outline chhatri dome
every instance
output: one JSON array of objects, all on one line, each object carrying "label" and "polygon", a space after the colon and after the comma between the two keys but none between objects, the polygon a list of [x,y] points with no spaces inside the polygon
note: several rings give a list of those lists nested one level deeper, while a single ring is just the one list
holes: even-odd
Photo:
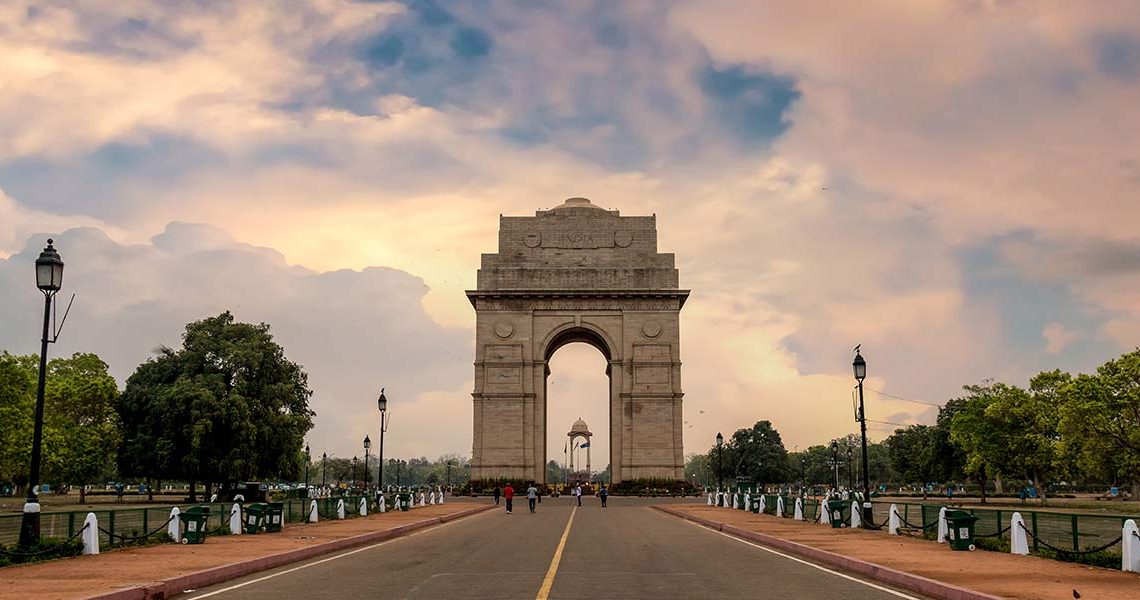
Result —
[{"label": "chhatri dome", "polygon": [[587,425],[582,418],[578,418],[574,423],[570,431],[567,435],[572,436],[576,434],[581,434],[591,436],[592,434],[589,430]]},{"label": "chhatri dome", "polygon": [[551,209],[556,211],[562,209],[582,208],[600,210],[606,210],[601,207],[592,204],[589,199],[582,197],[575,197],[565,200],[562,204]]}]

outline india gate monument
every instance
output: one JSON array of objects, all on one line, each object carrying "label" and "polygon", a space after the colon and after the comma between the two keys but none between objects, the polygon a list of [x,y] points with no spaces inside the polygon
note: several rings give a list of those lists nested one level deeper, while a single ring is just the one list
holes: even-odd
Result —
[{"label": "india gate monument", "polygon": [[553,209],[537,211],[533,217],[500,217],[498,253],[482,255],[476,290],[466,292],[477,317],[473,402],[474,420],[472,479],[510,478],[545,483],[547,456],[547,383],[550,357],[563,345],[576,342],[590,343],[606,358],[609,381],[609,431],[612,483],[644,478],[683,479],[683,421],[679,345],[679,314],[690,292],[680,288],[673,254],[657,252],[656,216],[621,216],[617,210],[606,210],[583,198],[571,198]]}]

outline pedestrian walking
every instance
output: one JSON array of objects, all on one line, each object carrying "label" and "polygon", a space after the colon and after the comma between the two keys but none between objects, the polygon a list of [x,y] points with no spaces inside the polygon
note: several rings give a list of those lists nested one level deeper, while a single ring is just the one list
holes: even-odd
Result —
[{"label": "pedestrian walking", "polygon": [[582,488],[581,484],[577,484],[577,485],[574,491],[574,494],[577,500],[577,504],[580,508],[581,504],[582,492]]},{"label": "pedestrian walking", "polygon": [[606,508],[607,504],[608,495],[608,491],[604,484],[602,484],[599,491],[599,496],[602,508]]},{"label": "pedestrian walking", "polygon": [[506,513],[511,515],[513,507],[513,502],[514,490],[510,483],[507,483],[503,491],[503,496],[505,501]]},{"label": "pedestrian walking", "polygon": [[537,489],[532,482],[527,489],[527,495],[529,510],[531,514],[536,513]]},{"label": "pedestrian walking", "polygon": [[493,494],[494,500],[496,505],[499,505],[502,492],[499,486],[497,484],[493,490]]}]

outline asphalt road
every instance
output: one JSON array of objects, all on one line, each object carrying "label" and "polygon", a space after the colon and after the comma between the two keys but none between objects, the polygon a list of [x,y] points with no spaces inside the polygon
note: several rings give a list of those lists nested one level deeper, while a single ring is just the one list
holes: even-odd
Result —
[{"label": "asphalt road", "polygon": [[[869,600],[895,600],[915,597],[804,563],[650,509],[649,499],[611,498],[608,509],[601,509],[596,498],[583,498],[583,506],[574,511],[572,498],[547,499],[530,515],[524,498],[511,515],[500,509],[453,522],[407,537],[261,573],[190,593],[182,597],[224,600],[291,598],[342,600],[349,598],[472,599],[536,599],[545,590],[551,599],[616,599],[769,598]],[[551,565],[564,536],[565,540],[558,563]]]}]

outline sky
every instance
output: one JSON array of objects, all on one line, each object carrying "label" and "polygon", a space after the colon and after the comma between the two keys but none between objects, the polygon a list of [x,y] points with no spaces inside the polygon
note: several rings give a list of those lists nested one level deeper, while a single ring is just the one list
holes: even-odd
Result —
[{"label": "sky", "polygon": [[[867,399],[872,439],[882,439],[899,424],[931,422],[937,405],[987,377],[1021,385],[1040,370],[1086,371],[1138,345],[1140,331],[1140,6],[1133,1],[1069,2],[999,0],[826,2],[711,0],[640,1],[170,2],[7,2],[0,3],[0,348],[21,354],[38,352],[40,293],[34,288],[32,262],[50,235],[67,264],[63,297],[76,293],[74,308],[53,355],[96,351],[121,383],[161,345],[178,346],[185,323],[231,309],[239,320],[268,323],[289,356],[309,372],[316,418],[311,447],[342,456],[361,454],[360,440],[377,435],[376,394],[384,386],[392,414],[387,456],[470,454],[475,314],[463,292],[474,287],[480,253],[496,252],[498,215],[529,215],[578,195],[626,215],[657,214],[659,251],[675,253],[682,287],[693,290],[681,320],[686,453],[706,450],[716,434],[771,419],[790,450],[857,430],[851,407],[851,349],[861,343],[868,364]],[[580,415],[596,433],[607,429],[604,364],[595,351],[571,345],[552,359],[550,458],[561,458],[561,436]],[[609,447],[598,438],[592,463],[604,468]]]}]

